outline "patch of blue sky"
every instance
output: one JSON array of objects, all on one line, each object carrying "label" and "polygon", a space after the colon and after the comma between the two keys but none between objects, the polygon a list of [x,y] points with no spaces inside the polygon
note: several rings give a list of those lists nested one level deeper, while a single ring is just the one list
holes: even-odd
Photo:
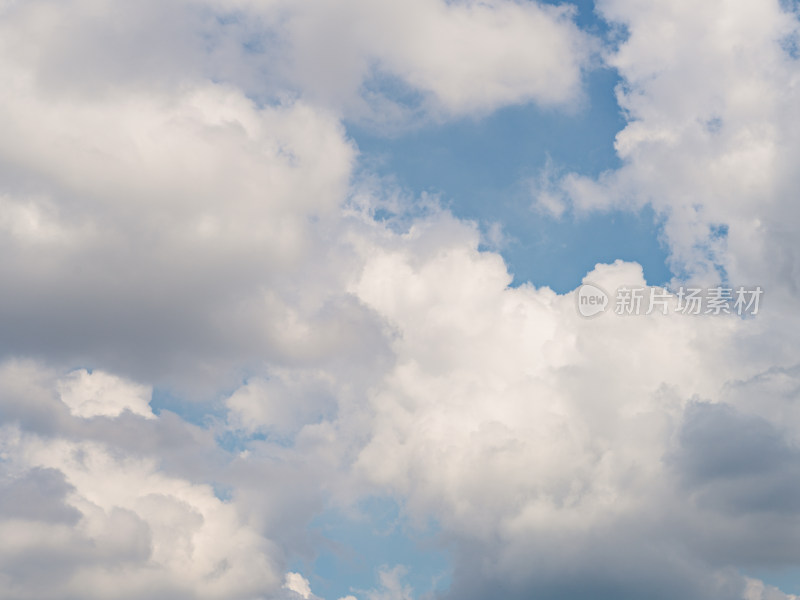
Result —
[{"label": "patch of blue sky", "polygon": [[331,600],[353,595],[360,599],[365,597],[365,591],[379,587],[379,570],[401,566],[408,570],[402,580],[414,589],[413,597],[418,598],[447,589],[450,584],[450,564],[446,550],[439,543],[435,527],[420,532],[410,527],[396,502],[385,498],[372,498],[359,504],[357,512],[353,514],[334,509],[327,510],[314,520],[310,529],[324,540],[318,546],[318,555],[312,559],[295,559],[289,568],[307,576],[316,595]]},{"label": "patch of blue sky", "polygon": [[150,407],[154,414],[160,415],[164,410],[177,414],[186,422],[202,427],[206,427],[215,420],[220,420],[225,418],[226,409],[222,402],[218,401],[208,402],[195,401],[180,397],[167,388],[154,387],[150,402]]},{"label": "patch of blue sky", "polygon": [[291,448],[295,441],[289,436],[285,436],[271,435],[265,432],[246,432],[235,430],[225,429],[218,433],[215,438],[217,445],[222,449],[229,453],[236,454],[243,452],[252,448],[254,444],[265,443],[271,446],[276,446],[284,448]]},{"label": "patch of blue sky", "polygon": [[358,145],[365,168],[394,179],[400,187],[416,195],[426,192],[438,195],[456,216],[478,222],[485,231],[495,223],[501,225],[507,241],[499,249],[514,276],[514,285],[529,282],[563,292],[576,288],[583,276],[599,262],[612,262],[617,259],[640,262],[649,283],[661,284],[672,278],[667,263],[667,251],[661,241],[661,228],[651,209],[634,212],[613,211],[576,217],[569,211],[558,219],[534,209],[530,185],[548,164],[559,171],[592,176],[621,166],[613,146],[615,135],[626,125],[613,90],[620,80],[614,70],[596,69],[585,76],[586,101],[576,110],[543,109],[531,104],[506,108],[479,120],[467,118],[450,123],[413,129],[400,135],[384,136],[372,129],[349,123],[348,132]]},{"label": "patch of blue sky", "polygon": [[782,567],[764,568],[747,571],[744,575],[762,580],[767,584],[778,588],[786,594],[800,595],[800,568],[792,567]]},{"label": "patch of blue sky", "polygon": [[575,10],[574,21],[578,27],[584,31],[605,39],[612,33],[612,28],[595,13],[595,0],[536,0],[541,4],[559,6],[572,6]]}]

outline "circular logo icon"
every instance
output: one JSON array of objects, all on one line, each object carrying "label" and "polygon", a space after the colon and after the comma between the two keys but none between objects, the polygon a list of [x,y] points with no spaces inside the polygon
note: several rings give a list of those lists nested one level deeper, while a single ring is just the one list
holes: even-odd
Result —
[{"label": "circular logo icon", "polygon": [[580,315],[587,318],[595,317],[604,313],[608,306],[609,302],[609,296],[603,289],[594,284],[589,283],[585,283],[578,288],[576,296],[577,308]]}]

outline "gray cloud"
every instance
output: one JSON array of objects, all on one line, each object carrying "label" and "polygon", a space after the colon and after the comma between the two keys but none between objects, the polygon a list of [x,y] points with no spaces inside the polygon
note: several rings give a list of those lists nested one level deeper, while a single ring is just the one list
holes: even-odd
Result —
[{"label": "gray cloud", "polygon": [[15,477],[0,480],[0,515],[6,519],[21,519],[74,525],[80,517],[80,512],[64,503],[65,495],[73,489],[66,481],[62,472],[55,469],[33,468]]},{"label": "gray cloud", "polygon": [[[357,154],[341,118],[393,124],[485,114],[500,107],[532,101],[561,107],[575,101],[592,44],[565,8],[499,0],[484,2],[144,2],[128,5],[36,0],[0,3],[0,282],[0,586],[9,598],[268,598],[298,596],[282,587],[290,556],[313,560],[318,542],[308,524],[329,502],[345,506],[371,494],[395,498],[413,524],[435,522],[456,566],[449,598],[762,600],[787,597],[741,575],[749,567],[796,563],[799,498],[796,348],[792,222],[794,96],[778,93],[797,66],[773,46],[775,34],[797,26],[774,2],[756,15],[743,3],[734,3],[730,30],[683,27],[719,14],[676,5],[672,30],[685,35],[677,56],[660,54],[673,45],[649,33],[667,8],[620,0],[602,1],[603,14],[628,24],[631,36],[609,58],[628,83],[619,96],[634,119],[616,140],[624,168],[597,181],[567,180],[576,207],[608,207],[614,198],[646,197],[670,216],[666,233],[675,262],[707,276],[709,254],[739,278],[764,274],[782,295],[764,320],[690,318],[581,320],[570,296],[528,286],[515,287],[500,255],[480,251],[478,229],[437,208],[399,223],[377,222],[369,216],[383,190],[361,190],[353,181]],[[167,410],[153,416],[146,403],[153,386],[164,387],[213,414],[198,426]],[[621,262],[597,266],[588,277],[607,288],[644,283],[640,266]],[[717,84],[733,99],[764,84],[768,101],[727,106],[711,131],[707,126]],[[401,82],[420,103],[410,112],[368,87],[383,76]],[[777,70],[762,78],[758,59],[730,65],[727,47],[741,40]],[[396,570],[382,572],[384,587],[374,598],[406,598],[411,594]],[[768,181],[760,177],[772,144],[789,149]],[[707,235],[732,210],[729,246]],[[709,38],[725,49],[714,61],[697,63]]]}]

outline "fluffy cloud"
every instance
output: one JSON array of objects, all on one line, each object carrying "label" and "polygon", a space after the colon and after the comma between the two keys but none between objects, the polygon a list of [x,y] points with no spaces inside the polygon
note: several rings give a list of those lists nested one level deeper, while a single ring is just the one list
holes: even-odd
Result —
[{"label": "fluffy cloud", "polygon": [[[0,142],[3,188],[0,192],[0,249],[15,260],[3,261],[0,273],[7,291],[0,300],[0,353],[5,356],[28,355],[68,364],[87,364],[151,381],[215,386],[232,369],[260,365],[264,357],[293,363],[324,357],[331,338],[350,335],[344,329],[364,317],[335,291],[343,287],[335,281],[348,257],[322,241],[334,235],[339,208],[345,198],[355,152],[334,116],[299,101],[260,107],[234,87],[200,80],[164,83],[154,78],[117,87],[103,77],[108,87],[98,92],[80,72],[71,81],[76,90],[56,89],[47,61],[56,59],[58,31],[48,38],[61,13],[54,3],[11,6],[1,25],[3,33],[0,125],[7,133]],[[26,41],[40,53],[36,61],[12,47],[24,44],[11,32],[21,25],[32,37]],[[297,288],[306,277],[314,272],[318,287]],[[77,20],[87,6],[79,3]]]},{"label": "fluffy cloud", "polygon": [[[47,550],[58,575],[40,584],[98,594],[126,578],[108,579],[109,564],[92,554],[81,555],[77,565],[62,565],[63,546],[95,545],[116,569],[166,594],[194,597],[237,597],[258,590],[278,598],[280,551],[258,533],[290,521],[292,531],[274,532],[286,549],[318,505],[303,506],[296,522],[297,500],[258,484],[266,479],[290,483],[289,470],[302,465],[295,476],[335,490],[336,472],[355,449],[355,473],[338,475],[353,488],[392,494],[404,502],[408,516],[422,524],[433,515],[454,550],[455,570],[449,597],[470,598],[498,592],[512,598],[538,593],[567,599],[591,591],[600,597],[764,598],[784,595],[738,574],[736,568],[783,564],[794,556],[797,515],[792,501],[796,459],[786,405],[774,392],[780,389],[790,399],[798,388],[796,372],[770,372],[745,348],[719,356],[720,348],[734,349],[760,322],[733,318],[674,316],[580,318],[572,295],[560,296],[545,288],[508,288],[509,276],[499,256],[478,251],[478,231],[441,212],[398,235],[374,226],[374,235],[361,238],[364,266],[351,291],[391,328],[394,361],[364,393],[370,405],[347,408],[344,394],[336,412],[318,417],[276,418],[269,397],[317,398],[321,383],[306,384],[291,373],[249,383],[227,400],[232,414],[248,419],[248,432],[288,423],[292,447],[250,441],[248,453],[225,466],[236,486],[236,508],[217,499],[209,488],[177,473],[193,470],[166,447],[147,445],[168,468],[166,472],[123,437],[102,440],[99,429],[87,430],[59,399],[57,377],[24,365],[7,365],[3,388],[27,397],[8,396],[3,409],[26,429],[7,428],[3,454],[13,473],[2,494],[10,507],[7,524],[31,553]],[[638,264],[599,265],[587,278],[607,289],[644,283]],[[196,587],[225,561],[264,574],[257,582],[233,575],[214,589]],[[106,375],[115,384],[106,395],[94,395],[96,415],[116,413],[132,386]],[[378,598],[413,598],[396,570],[381,574],[383,588],[366,595]],[[748,402],[759,389],[773,389],[774,411],[757,417]],[[35,589],[8,556],[3,564],[9,585]],[[312,594],[296,573],[284,591],[304,598]],[[345,373],[327,369],[328,389],[346,389]],[[212,544],[207,528],[225,532],[232,545]],[[49,403],[52,423],[39,423],[36,406]],[[23,537],[12,526],[21,519],[37,522]],[[26,514],[14,499],[23,494],[34,499]],[[118,417],[155,425],[166,417],[148,420],[129,413]],[[140,579],[136,571],[155,564],[159,574]],[[239,515],[255,519],[248,526]]]},{"label": "fluffy cloud", "polygon": [[571,21],[572,13],[568,8],[499,0],[489,2],[425,0],[375,3],[358,0],[339,2],[321,0],[301,5],[286,3],[285,29],[279,34],[287,45],[289,77],[314,97],[352,106],[357,99],[383,111],[375,118],[386,119],[393,94],[383,96],[382,84],[401,88],[409,96],[418,95],[423,107],[443,116],[484,113],[506,105],[532,101],[552,105],[574,102],[580,90],[581,72],[589,57],[590,41]]},{"label": "fluffy cloud", "polygon": [[[380,325],[342,294],[352,258],[343,239],[340,208],[346,199],[356,153],[337,118],[336,93],[313,88],[327,81],[348,82],[337,69],[356,69],[354,83],[342,94],[360,98],[363,82],[377,73],[400,78],[427,98],[435,112],[461,114],[522,102],[565,103],[576,97],[587,43],[565,9],[512,2],[472,3],[259,3],[145,2],[116,13],[110,6],[79,0],[63,3],[39,0],[29,3],[5,3],[0,22],[2,81],[0,126],[6,133],[0,141],[0,251],[19,260],[4,261],[0,274],[9,291],[0,300],[0,354],[35,356],[67,365],[86,364],[155,383],[217,390],[232,385],[231,371],[260,371],[262,360],[291,365],[342,358],[341,338],[352,340],[353,364],[380,353]],[[251,70],[249,75],[221,67],[233,64]],[[341,62],[332,71],[325,63],[331,58]]]},{"label": "fluffy cloud", "polygon": [[618,49],[608,52],[607,61],[623,77],[616,94],[629,123],[617,136],[616,150],[624,165],[593,180],[573,174],[563,179],[561,189],[579,211],[650,204],[664,219],[664,229],[676,272],[711,282],[726,273],[732,281],[767,285],[777,301],[785,302],[797,292],[796,247],[790,240],[800,221],[795,195],[798,184],[796,164],[800,151],[798,120],[800,68],[796,52],[800,23],[790,4],[772,0],[761,2],[706,2],[701,8],[687,1],[655,6],[621,0],[602,0],[597,6],[605,18],[628,32]]},{"label": "fluffy cloud", "polygon": [[[0,430],[0,528],[4,542],[0,557],[0,575],[4,598],[110,598],[252,598],[278,588],[281,556],[275,545],[249,524],[235,504],[219,500],[210,484],[214,466],[205,464],[205,477],[192,481],[193,473],[170,442],[152,438],[159,427],[169,426],[150,414],[110,418],[137,388],[105,374],[94,373],[88,387],[102,385],[101,394],[92,394],[90,415],[103,415],[87,422],[85,409],[74,416],[62,401],[64,384],[34,364],[5,363],[0,373],[4,393],[0,403],[3,424]],[[184,424],[172,429],[174,439],[201,462],[210,455],[202,433],[195,439],[186,436],[192,428]],[[70,401],[87,386],[85,373],[67,376]],[[53,413],[54,419],[47,426],[25,414],[23,410]],[[138,429],[150,437],[139,447],[125,432]]]},{"label": "fluffy cloud", "polygon": [[69,408],[73,415],[86,418],[100,415],[114,417],[126,410],[146,418],[154,417],[149,405],[152,393],[151,388],[126,381],[102,372],[89,373],[85,370],[76,370],[60,380],[58,385],[61,399]]},{"label": "fluffy cloud", "polygon": [[[73,597],[102,598],[111,595],[132,598],[143,596],[212,598],[249,597],[275,586],[275,567],[269,543],[242,523],[234,507],[215,498],[210,488],[159,474],[154,461],[122,458],[95,444],[33,439],[4,431],[14,441],[4,444],[3,453],[22,458],[12,466],[16,469],[53,469],[73,485],[64,503],[80,513],[80,519],[72,527],[35,520],[12,519],[3,523],[4,537],[3,572],[7,590],[15,597]],[[32,564],[35,557],[46,556],[47,577],[38,576]],[[48,492],[41,488],[32,497]]]},{"label": "fluffy cloud", "polygon": [[284,587],[305,599],[309,598],[311,594],[310,584],[308,580],[304,578],[301,574],[293,572],[288,572],[285,579]]},{"label": "fluffy cloud", "polygon": [[[114,12],[107,3],[38,1],[0,3],[0,280],[0,459],[0,586],[9,598],[313,598],[306,576],[287,571],[288,556],[314,556],[308,521],[330,501],[345,503],[376,493],[396,498],[414,525],[435,521],[454,559],[453,586],[443,597],[657,598],[770,600],[790,597],[744,575],[748,570],[796,563],[798,428],[797,318],[790,309],[797,278],[793,229],[799,215],[789,193],[797,185],[796,59],[786,47],[798,24],[777,2],[648,5],[620,0],[599,3],[606,18],[625,25],[630,35],[607,58],[624,79],[618,96],[631,121],[616,142],[624,167],[595,181],[572,174],[556,186],[542,180],[552,212],[568,197],[578,210],[649,202],[666,218],[665,232],[676,267],[701,281],[725,271],[733,282],[763,284],[772,306],[757,318],[668,316],[580,318],[573,295],[525,285],[515,288],[500,255],[479,251],[478,229],[434,208],[421,218],[373,221],[369,194],[352,199],[355,150],[341,123],[342,116],[392,120],[409,108],[440,117],[480,114],[514,103],[564,104],[575,100],[590,46],[565,9],[518,2],[143,2]],[[162,386],[214,403],[203,427],[149,407],[152,388]],[[638,264],[598,265],[586,278],[606,289],[646,285]],[[365,592],[368,599],[413,598],[398,568],[379,572],[381,589]]]},{"label": "fluffy cloud", "polygon": [[509,0],[447,2],[443,0],[390,1],[378,4],[364,0],[296,2],[280,1],[177,0],[168,3],[149,1],[127,6],[72,0],[66,3],[39,0],[29,3],[7,3],[1,8],[9,30],[4,34],[6,46],[15,48],[18,59],[27,69],[37,72],[38,85],[50,92],[89,95],[157,83],[163,86],[208,79],[228,82],[255,97],[272,99],[298,93],[315,104],[345,112],[349,117],[389,124],[415,113],[429,113],[440,118],[486,113],[503,106],[534,101],[546,106],[574,104],[580,94],[582,71],[588,66],[595,43],[573,23],[574,10],[567,6]]},{"label": "fluffy cloud", "polygon": [[[528,286],[508,288],[509,276],[499,256],[478,252],[478,232],[443,218],[418,224],[393,245],[369,248],[369,258],[354,293],[394,326],[396,365],[370,396],[375,416],[372,438],[360,453],[355,468],[370,481],[404,500],[408,516],[423,523],[432,514],[456,549],[454,584],[446,598],[480,598],[494,593],[513,598],[537,595],[570,599],[590,592],[601,598],[741,598],[748,585],[737,570],[790,562],[796,549],[792,533],[800,523],[793,507],[795,456],[792,428],[798,423],[744,415],[730,391],[739,379],[759,381],[769,369],[769,359],[750,352],[746,340],[764,333],[758,320],[657,314],[631,318],[609,315],[586,321],[577,314],[574,297]],[[620,263],[599,266],[586,278],[606,289],[645,285],[639,265]]]}]

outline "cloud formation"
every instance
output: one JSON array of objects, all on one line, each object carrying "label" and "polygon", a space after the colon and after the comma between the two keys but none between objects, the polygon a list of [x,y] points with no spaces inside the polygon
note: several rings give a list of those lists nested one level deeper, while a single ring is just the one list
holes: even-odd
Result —
[{"label": "cloud formation", "polygon": [[[797,186],[797,16],[776,2],[648,5],[622,0],[597,2],[602,16],[628,33],[605,57],[622,78],[617,96],[629,122],[616,141],[622,167],[593,180],[576,174],[543,183],[551,213],[652,205],[660,215],[678,279],[764,285],[770,304],[757,319],[716,316],[579,317],[573,296],[526,284],[515,288],[501,255],[481,249],[479,229],[429,201],[421,211],[394,197],[389,217],[374,218],[393,191],[358,171],[358,151],[344,123],[392,124],[482,116],[509,105],[571,106],[581,99],[582,76],[600,43],[574,25],[572,8],[528,2],[194,1],[119,3],[34,1],[0,3],[0,452],[0,595],[5,598],[316,598],[314,575],[288,566],[319,551],[309,524],[327,505],[350,506],[374,496],[394,499],[413,528],[434,524],[453,561],[452,586],[437,597],[759,600],[794,599],[748,573],[798,564],[798,359],[796,209],[791,193]],[[400,566],[376,570],[377,585],[341,600],[410,600],[416,596]],[[606,289],[647,285],[639,264],[598,264],[585,279]],[[153,390],[168,390],[203,413],[197,419],[156,408]]]}]

